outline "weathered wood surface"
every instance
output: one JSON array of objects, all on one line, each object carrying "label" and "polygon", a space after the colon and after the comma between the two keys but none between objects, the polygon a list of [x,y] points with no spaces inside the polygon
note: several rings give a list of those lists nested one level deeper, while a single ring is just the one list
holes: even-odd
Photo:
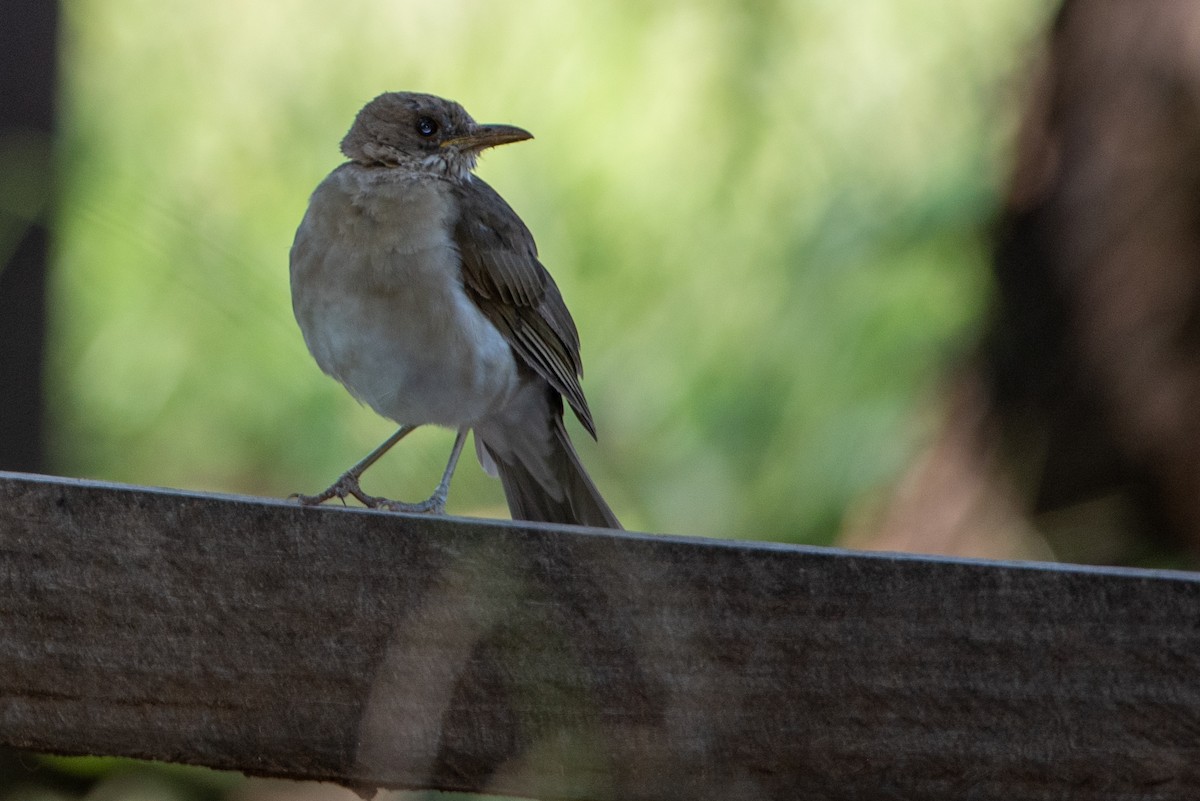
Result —
[{"label": "weathered wood surface", "polygon": [[1200,796],[1200,580],[1189,574],[954,561],[389,514],[0,474],[0,744],[52,752],[117,754],[346,784],[474,790],[555,799],[1194,799]]}]

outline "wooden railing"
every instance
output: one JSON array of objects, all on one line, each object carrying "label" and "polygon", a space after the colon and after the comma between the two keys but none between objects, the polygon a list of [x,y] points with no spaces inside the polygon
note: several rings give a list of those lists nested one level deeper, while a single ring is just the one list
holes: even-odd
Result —
[{"label": "wooden railing", "polygon": [[1200,799],[1200,579],[1183,573],[953,560],[460,519],[421,517],[0,473],[0,744],[45,752],[116,755],[204,765],[259,775],[334,781],[364,791],[377,787],[437,788],[561,799]]}]

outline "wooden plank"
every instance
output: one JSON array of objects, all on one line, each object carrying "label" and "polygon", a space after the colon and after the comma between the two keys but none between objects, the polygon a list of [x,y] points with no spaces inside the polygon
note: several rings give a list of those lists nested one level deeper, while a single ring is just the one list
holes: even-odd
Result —
[{"label": "wooden plank", "polygon": [[42,751],[116,754],[369,787],[443,788],[557,799],[1179,799],[1200,797],[1200,581],[1190,574],[957,561],[443,518],[425,518],[0,473],[0,743]]}]

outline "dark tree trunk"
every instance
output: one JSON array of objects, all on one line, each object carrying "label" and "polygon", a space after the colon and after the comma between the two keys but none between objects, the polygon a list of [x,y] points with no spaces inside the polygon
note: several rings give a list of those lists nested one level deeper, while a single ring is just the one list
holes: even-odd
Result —
[{"label": "dark tree trunk", "polygon": [[1050,32],[1041,63],[1034,72],[1017,142],[1014,168],[997,226],[993,261],[996,292],[989,325],[977,358],[954,377],[941,430],[933,445],[914,462],[885,511],[866,534],[855,532],[854,544],[966,555],[1015,556],[1054,556],[1070,561],[1113,563],[1200,563],[1200,72],[1197,57],[1200,4],[1167,0],[1065,0]]},{"label": "dark tree trunk", "polygon": [[5,188],[8,202],[0,207],[0,469],[40,471],[45,467],[42,444],[43,412],[43,360],[46,320],[46,282],[48,254],[50,201],[53,196],[51,144],[54,129],[57,61],[56,53],[58,4],[51,0],[6,0],[0,6],[0,188]]}]

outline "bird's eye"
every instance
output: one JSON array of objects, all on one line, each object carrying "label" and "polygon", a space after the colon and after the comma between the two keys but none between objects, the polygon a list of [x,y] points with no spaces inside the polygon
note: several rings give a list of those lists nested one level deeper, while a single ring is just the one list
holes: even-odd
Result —
[{"label": "bird's eye", "polygon": [[416,121],[416,131],[423,137],[430,137],[437,133],[439,127],[436,121],[428,117],[422,116]]}]

